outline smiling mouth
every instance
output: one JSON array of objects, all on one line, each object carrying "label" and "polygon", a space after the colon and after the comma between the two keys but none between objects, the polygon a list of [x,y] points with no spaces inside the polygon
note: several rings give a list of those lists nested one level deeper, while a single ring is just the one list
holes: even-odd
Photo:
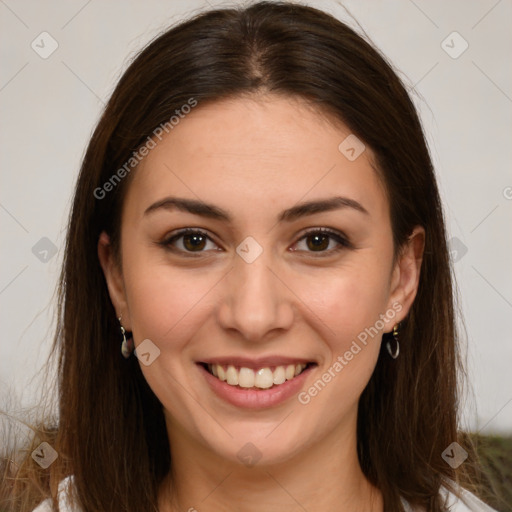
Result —
[{"label": "smiling mouth", "polygon": [[260,389],[268,389],[279,386],[293,379],[311,367],[316,366],[316,363],[301,363],[270,367],[269,366],[254,370],[250,368],[231,365],[212,364],[202,363],[202,366],[212,375],[221,381],[236,388],[247,389],[255,388]]}]

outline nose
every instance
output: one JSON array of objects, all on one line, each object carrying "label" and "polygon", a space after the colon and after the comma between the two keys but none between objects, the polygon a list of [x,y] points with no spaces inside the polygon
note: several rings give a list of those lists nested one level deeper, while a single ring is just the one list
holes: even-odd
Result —
[{"label": "nose", "polygon": [[286,285],[286,281],[277,269],[277,265],[271,259],[265,250],[259,257],[250,264],[236,254],[233,267],[226,277],[223,289],[223,294],[218,312],[218,320],[222,328],[233,333],[237,332],[239,337],[251,342],[263,342],[276,335],[281,335],[292,326],[294,319],[293,294]]}]

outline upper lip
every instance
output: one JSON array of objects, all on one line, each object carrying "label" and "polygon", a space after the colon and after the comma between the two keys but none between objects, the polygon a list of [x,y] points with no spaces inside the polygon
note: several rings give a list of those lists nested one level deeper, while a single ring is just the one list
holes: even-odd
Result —
[{"label": "upper lip", "polygon": [[238,367],[243,367],[255,370],[267,367],[287,366],[293,364],[304,364],[313,363],[312,359],[297,358],[281,356],[271,356],[254,359],[255,358],[240,357],[236,356],[228,357],[214,357],[205,359],[197,362],[204,364],[216,364],[224,366],[231,365]]}]

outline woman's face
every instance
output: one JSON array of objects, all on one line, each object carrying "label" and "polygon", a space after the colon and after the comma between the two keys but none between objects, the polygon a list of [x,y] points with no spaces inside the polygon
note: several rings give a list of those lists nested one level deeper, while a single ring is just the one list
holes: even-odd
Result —
[{"label": "woman's face", "polygon": [[328,439],[354,440],[358,399],[374,370],[383,334],[405,317],[416,292],[421,253],[421,232],[394,265],[388,201],[383,186],[371,164],[371,151],[352,137],[348,128],[331,124],[299,99],[266,96],[255,99],[233,99],[196,107],[173,128],[139,165],[127,192],[123,210],[121,239],[122,271],[116,267],[105,235],[100,239],[99,252],[114,304],[126,329],[132,331],[136,346],[145,378],[164,407],[172,447],[187,443],[234,462],[281,463]]}]

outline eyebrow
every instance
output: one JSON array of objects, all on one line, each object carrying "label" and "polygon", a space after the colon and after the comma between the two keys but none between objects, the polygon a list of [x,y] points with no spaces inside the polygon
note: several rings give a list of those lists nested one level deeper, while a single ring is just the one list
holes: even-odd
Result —
[{"label": "eyebrow", "polygon": [[[339,196],[329,198],[300,203],[292,207],[281,212],[278,218],[278,222],[290,222],[302,217],[318,213],[347,208],[355,210],[366,215],[369,215],[368,211],[358,202],[352,199]],[[178,210],[205,217],[226,222],[231,222],[233,218],[231,214],[225,210],[212,204],[207,203],[198,200],[174,197],[167,197],[154,203],[145,210],[144,215],[160,210]]]}]

